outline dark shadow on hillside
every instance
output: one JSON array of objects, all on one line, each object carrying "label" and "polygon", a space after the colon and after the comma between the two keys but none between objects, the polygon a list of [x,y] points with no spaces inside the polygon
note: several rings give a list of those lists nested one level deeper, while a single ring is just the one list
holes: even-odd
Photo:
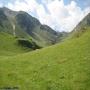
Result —
[{"label": "dark shadow on hillside", "polygon": [[25,39],[18,39],[17,42],[18,40],[18,45],[22,46],[23,47],[29,48],[33,50],[40,49],[41,47],[36,44],[36,43],[31,41],[31,43],[29,40]]}]

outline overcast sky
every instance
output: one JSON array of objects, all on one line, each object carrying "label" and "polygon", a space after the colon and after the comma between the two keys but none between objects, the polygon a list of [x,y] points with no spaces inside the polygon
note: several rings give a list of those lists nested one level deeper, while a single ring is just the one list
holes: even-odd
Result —
[{"label": "overcast sky", "polygon": [[83,18],[90,12],[90,0],[0,0],[0,7],[7,7],[11,9],[16,11],[20,11],[20,10],[28,12],[30,14],[35,17],[39,19],[42,24],[46,24],[50,26],[54,29],[58,31],[69,31],[73,30],[73,29],[80,21]]}]

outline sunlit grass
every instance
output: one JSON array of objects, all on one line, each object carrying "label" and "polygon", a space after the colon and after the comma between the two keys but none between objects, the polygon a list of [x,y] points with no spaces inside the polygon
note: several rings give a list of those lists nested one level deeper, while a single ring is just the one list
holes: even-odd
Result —
[{"label": "sunlit grass", "polygon": [[29,53],[21,54],[14,56],[7,56],[5,57],[1,56],[0,61],[0,87],[12,87],[16,86],[17,87],[21,90],[90,90],[90,30],[87,30],[86,32],[79,37],[76,37],[70,40],[67,40],[64,42],[63,43],[48,47],[41,50],[37,50]]}]

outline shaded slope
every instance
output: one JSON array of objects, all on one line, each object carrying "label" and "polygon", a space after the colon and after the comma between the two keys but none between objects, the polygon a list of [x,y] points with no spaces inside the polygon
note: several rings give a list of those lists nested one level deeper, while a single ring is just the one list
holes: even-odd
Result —
[{"label": "shaded slope", "polygon": [[12,55],[16,53],[20,53],[28,51],[30,51],[41,48],[39,47],[40,46],[36,44],[34,40],[32,40],[32,37],[26,32],[19,27],[15,19],[15,17],[17,14],[17,12],[12,11],[6,8],[0,8],[0,55]]},{"label": "shaded slope", "polygon": [[51,45],[57,42],[54,40],[56,40],[58,35],[57,32],[52,29],[48,26],[47,25],[43,25],[35,18],[31,16],[25,12],[19,11],[21,12],[18,12],[17,16],[16,14],[16,20],[21,29],[28,33],[32,38],[35,42],[41,46],[46,46]]},{"label": "shaded slope", "polygon": [[71,41],[67,40],[68,41],[61,43],[63,44],[57,44],[57,45],[42,49],[43,50],[38,50],[31,53],[28,53],[12,57],[1,57],[0,60],[0,81],[0,87],[6,87],[6,86],[10,87],[15,86],[19,88],[21,90],[90,90],[90,28],[88,28],[88,30],[82,35],[80,37],[71,39]]},{"label": "shaded slope", "polygon": [[2,20],[0,20],[1,24],[0,29],[0,31],[3,31],[7,33],[11,34],[15,37],[24,38],[28,38],[26,39],[31,38],[32,38],[33,41],[39,45],[43,47],[51,45],[56,43],[58,35],[59,34],[48,26],[47,25],[43,25],[38,21],[40,20],[38,20],[27,13],[22,11],[16,12],[11,10],[4,7],[5,8],[0,8],[0,18],[2,18]]},{"label": "shaded slope", "polygon": [[[14,36],[13,34],[15,31],[16,36],[15,34],[16,37],[22,37],[20,38],[24,37],[22,38],[27,38],[27,39],[31,37],[24,31],[19,27],[15,19],[15,16],[19,13],[17,12],[11,11],[11,10],[4,7],[5,8],[0,8],[0,20],[1,18],[0,23],[1,21],[2,25],[0,25],[0,31],[2,31],[10,34]],[[16,31],[13,30],[14,28],[15,30]],[[4,18],[3,19],[3,17],[4,17]]]}]

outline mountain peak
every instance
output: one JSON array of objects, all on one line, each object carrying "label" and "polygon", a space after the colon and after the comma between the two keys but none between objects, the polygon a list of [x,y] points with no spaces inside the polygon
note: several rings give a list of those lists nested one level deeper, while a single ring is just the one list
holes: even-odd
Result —
[{"label": "mountain peak", "polygon": [[[34,41],[35,42],[42,47],[54,44],[56,43],[57,36],[58,36],[57,32],[47,25],[42,25],[39,20],[32,16],[27,13],[28,12],[21,11],[15,12],[17,11],[13,11],[5,7],[4,7],[0,9],[1,10],[0,14],[1,16],[2,22],[0,21],[2,26],[3,26],[2,30],[5,32],[6,32],[14,36],[22,38],[26,38],[31,37]],[[4,20],[2,17],[3,16],[6,18],[8,18]],[[15,35],[13,34],[14,32],[15,34]]]}]

